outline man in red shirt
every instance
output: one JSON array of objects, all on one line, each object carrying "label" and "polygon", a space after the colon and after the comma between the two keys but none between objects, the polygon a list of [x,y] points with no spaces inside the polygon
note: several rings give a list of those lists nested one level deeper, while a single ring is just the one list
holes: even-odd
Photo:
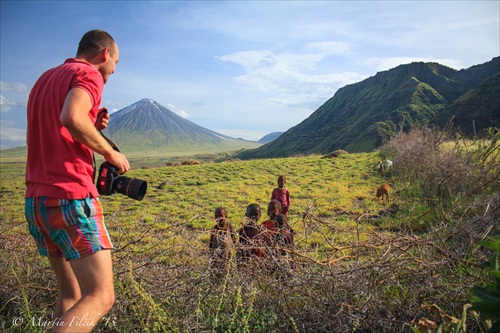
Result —
[{"label": "man in red shirt", "polygon": [[[57,279],[59,292],[54,312],[58,325],[53,328],[53,332],[90,332],[96,324],[111,308],[114,302],[114,293],[111,252],[112,244],[104,224],[102,208],[94,182],[93,152],[97,152],[123,173],[130,169],[129,163],[124,155],[114,150],[97,131],[107,126],[109,116],[97,117],[100,106],[103,87],[119,62],[119,50],[113,38],[103,30],[91,30],[82,37],[75,58],[68,59],[61,65],[45,72],[32,87],[27,107],[28,133],[27,138],[28,154],[26,170],[26,194],[25,213],[30,232],[35,239],[39,253],[48,257]],[[86,325],[81,325],[82,318],[85,318]]]}]

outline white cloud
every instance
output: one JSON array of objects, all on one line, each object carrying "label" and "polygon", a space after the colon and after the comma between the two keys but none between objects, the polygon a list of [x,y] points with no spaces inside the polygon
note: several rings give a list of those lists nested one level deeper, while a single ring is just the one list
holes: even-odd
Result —
[{"label": "white cloud", "polygon": [[0,95],[0,112],[8,112],[13,108],[11,107],[17,104],[12,100],[7,99],[7,98],[2,95]]},{"label": "white cloud", "polygon": [[13,108],[18,106],[25,108],[27,101],[28,97],[29,89],[27,85],[21,83],[17,83],[5,82],[1,81],[0,84],[0,112],[4,112],[3,113],[11,111]]},{"label": "white cloud", "polygon": [[3,91],[11,91],[20,94],[25,94],[29,92],[29,87],[26,85],[21,83],[17,83],[3,82],[4,81],[0,82],[0,90]]},{"label": "white cloud", "polygon": [[306,52],[291,53],[287,52],[278,53],[268,50],[253,50],[234,53],[218,57],[220,61],[235,63],[243,70],[243,74],[232,78],[243,84],[247,89],[266,92],[273,96],[263,101],[271,104],[292,107],[315,104],[319,101],[331,97],[338,88],[362,80],[366,76],[353,72],[329,73],[328,66],[322,64],[331,55],[345,54],[350,52],[348,43],[327,41],[308,44],[305,48]]},{"label": "white cloud", "polygon": [[301,71],[308,72],[316,70],[322,61],[329,56],[338,55],[343,55],[348,53],[349,47],[348,43],[330,42],[318,42],[307,44],[304,49],[311,52],[276,52],[268,50],[254,50],[237,52],[217,57],[221,61],[234,63],[242,67],[248,74],[256,71],[261,74],[265,74],[271,77],[286,79],[298,75]]},{"label": "white cloud", "polygon": [[177,114],[183,118],[185,118],[185,119],[189,117],[189,114],[184,110],[179,110],[175,112]]},{"label": "white cloud", "polygon": [[317,51],[325,55],[347,55],[352,53],[350,44],[345,42],[324,41],[322,42],[313,42],[306,45],[306,49],[309,49]]},{"label": "white cloud", "polygon": [[178,108],[176,105],[171,104],[167,104],[166,107],[170,110],[178,115],[183,118],[186,119],[189,117],[189,114],[183,109]]},{"label": "white cloud", "polygon": [[123,108],[124,108],[123,103],[113,100],[104,100],[100,103],[102,107],[106,107],[109,113],[111,114],[116,112]]},{"label": "white cloud", "polygon": [[12,127],[14,122],[8,121],[0,121],[0,149],[4,149],[11,148],[19,146],[24,146],[26,142],[26,129],[20,129]]}]

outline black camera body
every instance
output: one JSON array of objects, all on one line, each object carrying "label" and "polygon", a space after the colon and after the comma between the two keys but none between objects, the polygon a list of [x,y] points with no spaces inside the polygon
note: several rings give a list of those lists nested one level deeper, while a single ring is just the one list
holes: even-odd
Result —
[{"label": "black camera body", "polygon": [[99,194],[108,196],[116,193],[120,193],[136,200],[141,201],[145,196],[147,189],[147,182],[139,179],[128,178],[117,173],[118,172],[118,168],[108,162],[103,162],[100,167],[96,185]]}]

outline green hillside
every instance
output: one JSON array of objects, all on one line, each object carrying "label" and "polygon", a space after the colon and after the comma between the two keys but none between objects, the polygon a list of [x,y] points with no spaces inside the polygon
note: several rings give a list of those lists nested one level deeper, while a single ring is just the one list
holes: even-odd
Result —
[{"label": "green hillside", "polygon": [[454,125],[464,133],[469,135],[474,134],[474,127],[478,130],[488,127],[500,126],[500,72],[492,77],[471,89],[444,109],[440,116],[442,126],[447,119],[453,118]]},{"label": "green hillside", "polygon": [[436,63],[415,63],[399,66],[393,69],[379,73],[361,82],[343,87],[308,118],[290,129],[274,141],[254,150],[248,150],[237,155],[241,158],[264,158],[317,153],[327,153],[337,149],[344,149],[351,152],[368,152],[381,145],[384,139],[394,134],[399,126],[403,124],[405,130],[415,125],[424,125],[447,122],[453,115],[456,123],[463,126],[477,118],[476,127],[481,130],[485,126],[500,126],[500,114],[498,110],[498,78],[492,77],[500,71],[500,57],[486,64],[475,66],[467,70],[458,71]]}]

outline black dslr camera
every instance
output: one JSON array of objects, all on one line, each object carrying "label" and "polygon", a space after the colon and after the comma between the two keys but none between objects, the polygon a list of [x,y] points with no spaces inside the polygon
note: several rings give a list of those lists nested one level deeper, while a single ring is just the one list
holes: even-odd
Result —
[{"label": "black dslr camera", "polygon": [[146,193],[147,187],[147,182],[142,180],[130,178],[117,174],[118,168],[108,162],[103,162],[100,167],[96,186],[100,195],[111,195],[117,192],[139,201],[143,199]]}]

